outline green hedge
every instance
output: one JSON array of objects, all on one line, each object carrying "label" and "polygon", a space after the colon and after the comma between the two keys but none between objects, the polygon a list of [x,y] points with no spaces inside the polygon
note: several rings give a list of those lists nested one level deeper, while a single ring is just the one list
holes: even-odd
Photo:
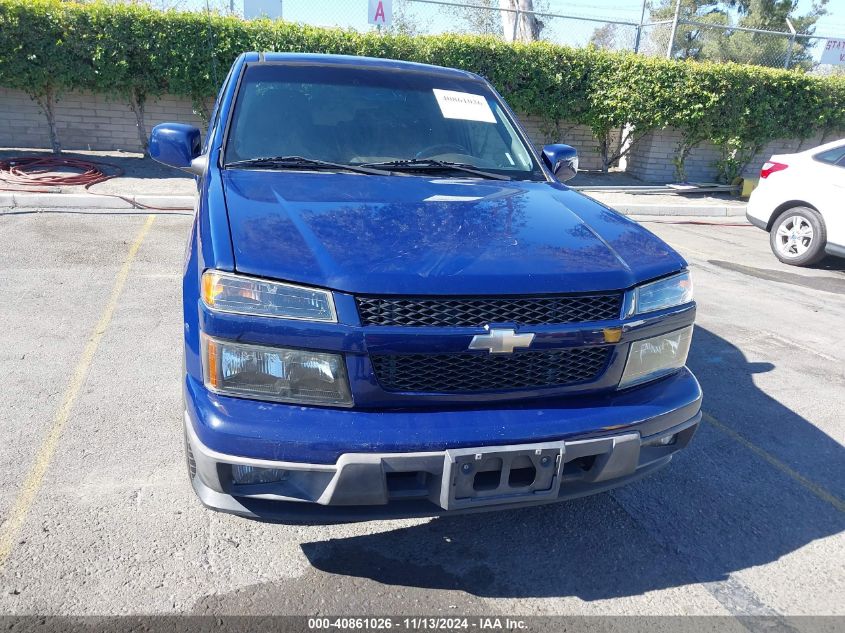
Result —
[{"label": "green hedge", "polygon": [[559,121],[587,124],[602,142],[607,165],[619,157],[611,155],[606,140],[611,132],[627,125],[634,139],[650,131],[670,126],[679,129],[683,136],[676,161],[681,176],[687,152],[706,139],[722,148],[720,167],[725,178],[732,178],[761,146],[776,138],[807,138],[816,133],[845,129],[845,77],[819,78],[798,72],[732,64],[680,62],[586,48],[576,49],[544,43],[510,44],[487,37],[448,35],[415,37],[320,28],[263,20],[247,22],[232,17],[172,11],[163,12],[136,5],[94,3],[78,4],[56,0],[0,0],[0,85],[27,91],[47,112],[63,91],[89,90],[129,101],[143,126],[143,102],[166,92],[191,98],[199,112],[216,92],[232,60],[244,50],[302,51],[388,57],[463,68],[486,76],[519,113],[542,116],[552,128]]}]

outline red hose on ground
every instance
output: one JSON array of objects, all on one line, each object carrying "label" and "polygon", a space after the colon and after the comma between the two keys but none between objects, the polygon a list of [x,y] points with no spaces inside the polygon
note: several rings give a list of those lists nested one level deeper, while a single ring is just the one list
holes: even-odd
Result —
[{"label": "red hose on ground", "polygon": [[[0,160],[0,182],[17,186],[13,188],[2,188],[7,191],[31,191],[36,187],[41,192],[50,192],[45,186],[57,186],[84,185],[86,189],[92,185],[124,174],[123,170],[115,165],[71,158],[43,157],[13,157]],[[106,174],[100,166],[113,168],[114,173]],[[56,170],[69,168],[77,171],[70,173],[61,173]]]},{"label": "red hose on ground", "polygon": [[[141,203],[121,195],[90,191],[90,186],[124,175],[124,170],[120,167],[110,163],[52,156],[44,156],[26,157],[22,156],[0,159],[0,182],[13,187],[0,187],[1,191],[40,193],[52,193],[45,187],[82,185],[90,194],[117,198],[129,203],[135,208],[166,211],[171,210],[193,210],[189,207],[158,207]],[[57,171],[65,169],[75,170],[70,172]],[[107,173],[103,168],[108,168],[111,173]]]}]

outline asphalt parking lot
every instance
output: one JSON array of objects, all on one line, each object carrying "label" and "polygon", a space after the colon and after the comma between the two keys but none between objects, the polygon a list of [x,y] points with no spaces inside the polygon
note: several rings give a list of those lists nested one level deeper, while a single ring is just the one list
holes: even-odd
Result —
[{"label": "asphalt parking lot", "polygon": [[845,262],[829,261],[814,270],[790,268],[774,260],[764,233],[749,227],[647,224],[688,258],[694,271],[699,311],[690,362],[705,391],[705,421],[690,447],[659,474],[612,493],[541,508],[471,516],[313,527],[265,524],[206,511],[195,498],[185,475],[180,394],[181,337],[180,274],[190,216],[171,214],[0,212],[0,419],[0,614],[458,614],[845,615],[845,345]]}]

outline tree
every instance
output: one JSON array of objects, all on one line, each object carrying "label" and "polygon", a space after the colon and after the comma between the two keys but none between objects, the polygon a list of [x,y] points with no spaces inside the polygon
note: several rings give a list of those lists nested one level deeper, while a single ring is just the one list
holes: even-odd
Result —
[{"label": "tree", "polygon": [[798,32],[809,33],[808,29],[813,28],[818,18],[826,14],[829,0],[814,0],[809,12],[801,16],[794,15],[800,0],[727,0],[727,4],[738,11],[741,15],[740,24],[744,26],[751,26],[773,30],[782,30],[786,19],[790,18]]},{"label": "tree", "polygon": [[[95,89],[103,93],[126,99],[135,116],[139,142],[145,155],[148,150],[148,137],[145,119],[145,106],[148,99],[160,96],[167,91],[167,74],[159,33],[165,32],[167,25],[164,13],[145,7],[113,6],[94,4],[89,14],[94,22],[92,30],[95,35],[92,61],[95,72]],[[154,29],[155,38],[128,37],[137,26],[140,17],[149,23],[160,22],[160,29]]]},{"label": "tree", "polygon": [[[701,60],[705,59],[705,47],[708,40],[719,35],[723,32],[715,28],[701,27],[683,23],[691,21],[707,24],[724,25],[729,21],[726,7],[723,3],[711,0],[681,0],[679,23],[676,33],[672,55],[675,59],[692,59]],[[651,21],[664,21],[674,19],[676,0],[662,0],[661,4],[651,11]],[[666,25],[652,33],[652,49],[665,51],[669,44],[671,25]]]},{"label": "tree", "polygon": [[425,32],[431,25],[430,20],[423,19],[416,13],[412,9],[408,0],[396,0],[393,5],[392,16],[392,23],[386,30],[387,33],[399,35],[417,36]]},{"label": "tree", "polygon": [[[777,67],[783,67],[790,57],[792,67],[797,64],[807,65],[811,57],[812,40],[797,37],[791,45],[786,19],[790,19],[797,32],[811,34],[819,17],[825,14],[828,0],[815,0],[809,11],[802,15],[795,15],[800,0],[681,0],[680,19],[671,56],[678,59],[725,61]],[[673,20],[676,0],[663,0],[651,13],[652,21]],[[742,31],[723,28],[735,26],[783,32],[783,36]],[[654,33],[651,44],[658,35],[664,41],[663,50],[668,46],[668,27]],[[705,25],[688,24],[694,22]]]},{"label": "tree", "polygon": [[617,25],[613,23],[608,23],[600,27],[596,28],[590,38],[589,44],[601,50],[616,50],[617,38]]},{"label": "tree", "polygon": [[463,23],[464,30],[468,31],[474,34],[483,35],[501,36],[503,30],[502,17],[498,8],[498,0],[479,0],[471,7],[463,7],[459,6],[444,8],[445,12],[453,16]]},{"label": "tree", "polygon": [[498,0],[501,11],[501,19],[505,41],[531,42],[539,40],[544,24],[535,14],[535,6],[533,0]]},{"label": "tree", "polygon": [[86,31],[83,17],[70,9],[73,5],[33,2],[29,5],[22,3],[0,4],[0,59],[5,62],[0,73],[0,85],[18,89],[25,92],[36,102],[47,119],[50,143],[54,153],[61,153],[61,146],[56,124],[55,111],[56,101],[68,90],[91,87],[93,80],[93,69],[86,55],[85,42],[77,34]]},{"label": "tree", "polygon": [[505,41],[529,42],[538,40],[543,27],[543,22],[534,14],[542,9],[539,2],[532,0],[478,0],[468,7],[449,7],[446,12],[458,18],[463,24],[465,30],[476,34],[503,37]]},{"label": "tree", "polygon": [[[789,58],[790,66],[803,65],[811,65],[813,40],[796,37],[793,43],[788,36],[781,37],[770,35],[735,31],[725,38],[728,42],[726,59],[762,65],[782,66]],[[815,25],[818,19],[827,13],[828,0],[815,0],[808,12],[802,15],[795,15],[799,0],[729,0],[731,6],[737,10],[740,16],[738,22],[739,26],[786,32],[788,18],[798,33],[811,34],[815,31]]]}]

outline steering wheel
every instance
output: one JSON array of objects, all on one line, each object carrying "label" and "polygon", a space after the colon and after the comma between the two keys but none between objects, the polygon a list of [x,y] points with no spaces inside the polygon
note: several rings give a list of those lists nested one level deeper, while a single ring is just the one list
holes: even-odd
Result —
[{"label": "steering wheel", "polygon": [[455,153],[464,154],[469,154],[469,151],[462,145],[455,143],[447,143],[445,144],[439,144],[426,147],[419,151],[415,156],[416,159],[426,158],[437,154],[448,153],[453,150],[456,150]]}]

